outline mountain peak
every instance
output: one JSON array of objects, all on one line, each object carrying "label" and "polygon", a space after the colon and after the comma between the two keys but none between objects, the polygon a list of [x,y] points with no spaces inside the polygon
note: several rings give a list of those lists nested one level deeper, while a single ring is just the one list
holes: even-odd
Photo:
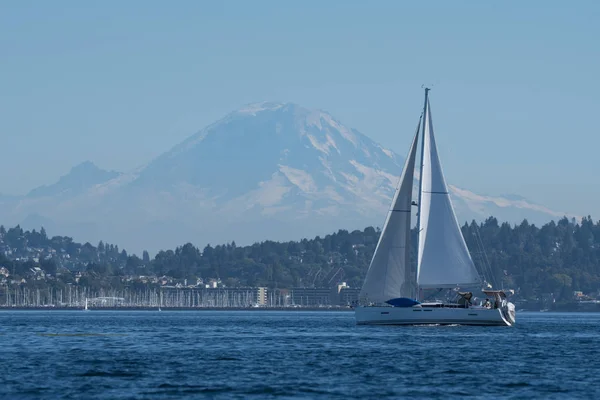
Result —
[{"label": "mountain peak", "polygon": [[92,162],[93,161],[86,160],[72,167],[68,175],[72,174],[85,173],[102,171],[104,171]]},{"label": "mountain peak", "polygon": [[274,111],[285,107],[290,105],[295,106],[293,103],[287,103],[268,101],[263,102],[259,102],[247,104],[238,109],[235,113],[242,114],[250,114],[254,115],[258,112],[267,111]]},{"label": "mountain peak", "polygon": [[84,191],[95,185],[104,183],[120,175],[120,172],[103,170],[90,161],[85,161],[71,168],[69,172],[65,175],[61,176],[57,182],[51,185],[38,187],[29,192],[28,197],[38,197],[51,196],[69,193],[79,193]]},{"label": "mountain peak", "polygon": [[283,114],[292,114],[298,117],[313,120],[324,118],[333,120],[333,117],[327,112],[323,110],[305,107],[292,102],[286,102],[267,101],[263,102],[259,102],[247,104],[230,114],[230,116],[255,116],[260,113],[277,112]]},{"label": "mountain peak", "polygon": [[257,118],[275,122],[277,134],[294,134],[300,137],[308,138],[311,146],[322,152],[329,153],[329,148],[337,148],[333,137],[337,136],[339,140],[349,142],[355,149],[364,145],[370,146],[372,141],[355,130],[347,127],[326,111],[319,109],[309,108],[290,102],[272,102],[261,102],[248,104],[197,134],[194,143],[205,138],[209,130],[213,130],[220,125],[229,124],[233,122],[241,122],[240,119]]},{"label": "mountain peak", "polygon": [[306,108],[294,103],[270,101],[247,104],[200,131],[150,163],[141,173],[137,181],[138,186],[147,185],[164,189],[182,182],[211,191],[221,201],[247,193],[274,179],[274,175],[285,174],[285,179],[298,182],[298,174],[309,175],[315,185],[299,185],[303,187],[317,187],[323,191],[328,186],[345,186],[349,180],[363,180],[365,172],[362,167],[397,171],[400,167],[402,158],[385,149],[367,137],[341,123],[325,111]]}]

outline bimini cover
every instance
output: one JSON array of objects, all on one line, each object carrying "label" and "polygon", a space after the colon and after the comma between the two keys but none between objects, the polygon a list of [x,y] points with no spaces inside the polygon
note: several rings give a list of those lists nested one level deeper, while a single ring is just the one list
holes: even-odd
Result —
[{"label": "bimini cover", "polygon": [[404,298],[396,298],[386,301],[386,303],[391,305],[395,307],[411,307],[415,305],[420,304],[421,303],[413,299],[402,297]]}]

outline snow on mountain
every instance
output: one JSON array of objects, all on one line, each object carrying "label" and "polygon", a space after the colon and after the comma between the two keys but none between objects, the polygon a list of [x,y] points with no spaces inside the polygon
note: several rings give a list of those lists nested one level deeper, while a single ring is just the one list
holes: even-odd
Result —
[{"label": "snow on mountain", "polygon": [[[47,222],[57,233],[74,235],[78,240],[106,240],[135,251],[170,248],[188,241],[201,245],[235,240],[238,244],[267,239],[285,240],[325,234],[338,229],[354,229],[382,223],[403,164],[403,158],[357,131],[347,127],[326,112],[307,109],[294,104],[267,102],[247,105],[200,131],[138,170],[126,174],[104,171],[90,163],[80,164],[55,184],[36,189],[23,198],[0,198],[0,217],[5,224]],[[524,218],[540,223],[563,215],[516,196],[483,196],[450,185],[452,196],[459,220],[482,219],[492,214],[501,220],[519,222]],[[406,136],[406,143],[398,143],[399,148],[408,147],[410,138]]]}]

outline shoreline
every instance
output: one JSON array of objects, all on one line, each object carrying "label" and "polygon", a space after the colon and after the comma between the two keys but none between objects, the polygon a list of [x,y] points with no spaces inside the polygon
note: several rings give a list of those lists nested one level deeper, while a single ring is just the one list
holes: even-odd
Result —
[{"label": "shoreline", "polygon": [[[353,311],[353,308],[345,307],[257,307],[162,307],[160,311],[248,311],[322,311],[342,311],[344,312]],[[0,312],[13,310],[20,311],[84,311],[83,307],[10,307],[0,306]],[[88,311],[145,311],[149,312],[153,311],[158,312],[158,307],[130,307],[124,306],[122,307],[88,307]]]},{"label": "shoreline", "polygon": [[[160,310],[156,307],[130,307],[125,306],[121,307],[88,307],[88,311],[142,311],[146,312],[179,311],[197,311],[201,312],[210,311],[250,311],[263,312],[267,311],[288,312],[350,312],[355,309],[348,307],[164,307]],[[0,306],[0,312],[15,311],[84,311],[83,307],[12,307]],[[546,311],[534,310],[521,310],[521,312],[526,312],[541,313],[545,312],[554,313],[598,313],[600,310],[550,310]]]}]

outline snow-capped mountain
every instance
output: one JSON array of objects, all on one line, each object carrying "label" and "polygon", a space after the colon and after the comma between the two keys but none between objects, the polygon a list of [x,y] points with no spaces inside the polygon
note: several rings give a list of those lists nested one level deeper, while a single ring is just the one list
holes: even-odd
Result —
[{"label": "snow-capped mountain", "polygon": [[[243,243],[266,239],[285,240],[325,234],[338,229],[354,229],[382,223],[403,164],[403,158],[343,124],[324,111],[307,109],[291,103],[260,103],[246,106],[207,127],[140,169],[127,173],[103,171],[89,162],[77,166],[55,184],[35,189],[22,198],[0,197],[0,221],[8,225],[17,223],[38,228],[42,224],[53,232],[72,235],[79,240],[97,241],[103,239],[136,251],[170,248],[188,241],[201,245],[234,240]],[[490,215],[513,222],[526,218],[534,222],[544,222],[564,215],[518,197],[508,196],[483,196],[450,185],[453,201],[460,221],[485,218]],[[411,138],[407,135],[407,148]]]}]

